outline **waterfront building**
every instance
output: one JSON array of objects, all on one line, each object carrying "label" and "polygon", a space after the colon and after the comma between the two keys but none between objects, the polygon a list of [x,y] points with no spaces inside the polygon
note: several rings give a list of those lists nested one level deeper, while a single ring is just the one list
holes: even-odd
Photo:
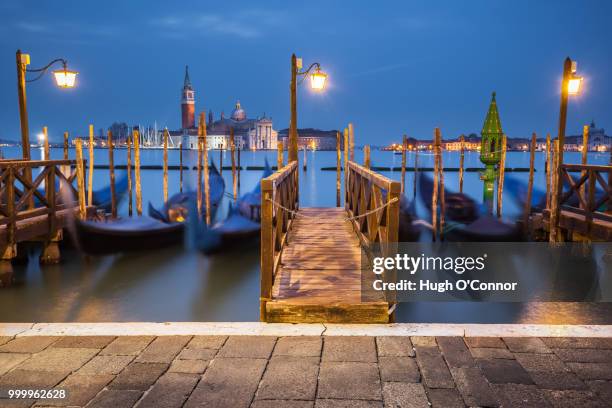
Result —
[{"label": "waterfront building", "polygon": [[[306,148],[312,150],[336,150],[337,138],[337,130],[322,130],[310,128],[306,128],[304,129],[298,129],[298,149],[302,149]],[[283,145],[286,151],[288,144],[288,139],[289,129],[284,129],[278,132],[278,139],[283,142]],[[343,137],[341,136],[340,140],[341,144],[341,149],[344,149]]]}]

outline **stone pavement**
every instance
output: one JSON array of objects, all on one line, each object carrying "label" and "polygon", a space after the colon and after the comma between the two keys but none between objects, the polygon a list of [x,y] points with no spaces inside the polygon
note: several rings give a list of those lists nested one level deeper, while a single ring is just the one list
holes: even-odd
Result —
[{"label": "stone pavement", "polygon": [[87,336],[73,337],[26,336],[22,337],[0,337],[0,390],[17,389],[65,389],[69,398],[62,400],[0,400],[0,407],[20,406],[155,407],[314,407],[321,408],[344,407],[449,407],[612,407],[612,338],[464,337],[341,337],[298,336],[292,337],[253,336]]}]

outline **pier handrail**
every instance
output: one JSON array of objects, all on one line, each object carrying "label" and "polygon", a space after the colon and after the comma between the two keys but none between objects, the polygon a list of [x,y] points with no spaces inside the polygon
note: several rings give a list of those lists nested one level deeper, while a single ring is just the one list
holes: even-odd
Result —
[{"label": "pier handrail", "polygon": [[294,212],[298,210],[299,202],[298,161],[293,161],[270,176],[261,180],[261,252],[260,259],[261,275],[260,312],[262,321],[265,321],[266,302],[271,298],[274,279],[279,265],[284,244],[292,222],[295,217]]},{"label": "pier handrail", "polygon": [[[372,244],[381,244],[396,243],[398,239],[399,227],[399,201],[401,193],[401,183],[390,179],[349,160],[347,175],[348,179],[346,195],[345,207],[352,222],[355,231],[358,235],[363,246],[368,247]],[[370,212],[380,207],[380,211]],[[366,216],[361,216],[367,213],[371,213]]]},{"label": "pier handrail", "polygon": [[[612,215],[609,213],[612,208],[612,166],[596,165],[568,164],[563,164],[561,167],[562,174],[569,187],[568,191],[562,191],[560,196],[559,205],[563,210],[567,210],[579,214],[584,215],[588,225],[592,224],[593,218],[596,218],[608,221],[612,221]],[[577,196],[580,206],[576,207],[569,205],[570,200],[573,196]],[[597,183],[603,190],[604,194],[598,198],[596,195]],[[581,176],[576,180],[569,174],[581,171]],[[607,207],[607,212],[599,210],[605,203]],[[604,178],[605,173],[608,179]]]}]

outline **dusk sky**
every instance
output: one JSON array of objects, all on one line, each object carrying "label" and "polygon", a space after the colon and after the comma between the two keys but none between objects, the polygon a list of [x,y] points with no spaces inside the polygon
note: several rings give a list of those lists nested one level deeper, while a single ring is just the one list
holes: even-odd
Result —
[{"label": "dusk sky", "polygon": [[16,84],[15,51],[19,48],[31,55],[31,67],[39,68],[58,56],[68,59],[69,67],[80,72],[75,90],[56,89],[50,75],[27,86],[31,139],[47,124],[52,140],[59,141],[64,130],[83,136],[90,122],[98,129],[117,121],[176,129],[180,127],[180,92],[187,64],[196,93],[196,112],[212,109],[216,119],[223,110],[228,116],[238,98],[249,117],[270,114],[278,131],[289,126],[290,53],[294,52],[307,64],[318,61],[329,75],[329,88],[322,94],[311,93],[305,82],[298,90],[298,126],[333,130],[354,122],[357,143],[384,144],[400,140],[402,133],[419,138],[430,138],[434,127],[440,127],[444,138],[480,131],[492,93],[495,89],[503,128],[510,138],[557,131],[561,69],[566,55],[578,61],[578,72],[585,77],[584,92],[569,102],[568,134],[575,134],[593,119],[612,134],[612,47],[611,36],[612,2],[608,0],[468,1],[237,1],[50,1],[0,0],[0,138],[19,139],[19,123]]}]

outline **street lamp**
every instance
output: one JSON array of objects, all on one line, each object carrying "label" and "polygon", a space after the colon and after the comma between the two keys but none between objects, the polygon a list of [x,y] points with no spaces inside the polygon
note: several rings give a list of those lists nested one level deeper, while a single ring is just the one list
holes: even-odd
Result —
[{"label": "street lamp", "polygon": [[[297,123],[297,77],[299,76],[304,78],[310,73],[311,84],[311,88],[316,91],[322,91],[325,87],[327,76],[321,69],[320,64],[316,62],[312,64],[304,71],[299,71],[302,67],[302,58],[297,58],[295,54],[292,54],[291,61],[291,83],[290,87],[291,91],[291,98],[290,102],[291,106],[291,115],[288,152],[288,161],[298,161]],[[312,68],[316,69],[311,73]]]},{"label": "street lamp", "polygon": [[[71,88],[75,86],[77,73],[79,72],[68,70],[66,59],[54,59],[42,68],[36,69],[26,68],[30,63],[30,55],[22,53],[21,50],[17,50],[16,55],[17,77],[20,119],[22,142],[22,151],[23,159],[30,160],[30,153],[29,128],[27,112],[26,83],[36,81],[42,77],[53,64],[57,63],[61,63],[63,68],[52,72],[58,88]],[[26,80],[26,72],[39,73],[36,77]]]}]

